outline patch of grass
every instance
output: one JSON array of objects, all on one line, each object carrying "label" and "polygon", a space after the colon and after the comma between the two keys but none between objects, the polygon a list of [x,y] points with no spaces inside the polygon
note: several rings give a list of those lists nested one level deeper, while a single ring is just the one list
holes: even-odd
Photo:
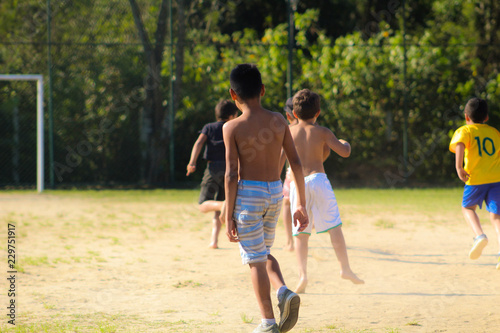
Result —
[{"label": "patch of grass", "polygon": [[335,192],[339,205],[353,205],[364,208],[369,212],[376,208],[375,211],[379,211],[381,207],[387,207],[387,213],[407,214],[409,208],[418,207],[425,207],[427,213],[435,215],[435,213],[444,214],[448,212],[456,212],[457,199],[461,203],[463,187],[457,187],[455,188],[436,188],[414,189],[348,189],[336,188]]},{"label": "patch of grass", "polygon": [[55,264],[59,263],[63,263],[70,264],[71,262],[70,260],[63,258],[57,257],[59,258],[56,258],[51,262]]},{"label": "patch of grass", "polygon": [[190,227],[190,231],[195,232],[203,230],[203,227],[204,229],[206,223],[202,222],[197,223],[193,224],[191,228]]},{"label": "patch of grass", "polygon": [[246,316],[248,315],[244,313],[241,313],[240,316],[243,322],[249,324],[247,323],[252,323],[254,319],[253,317]]},{"label": "patch of grass", "polygon": [[55,309],[55,305],[47,304],[49,303],[44,303],[43,305],[45,309]]},{"label": "patch of grass", "polygon": [[392,222],[387,221],[383,220],[379,220],[373,224],[376,225],[374,226],[380,227],[384,229],[390,229],[394,228],[394,223]]},{"label": "patch of grass", "polygon": [[81,218],[80,221],[80,225],[83,227],[90,228],[94,228],[94,224],[93,222],[83,218]]},{"label": "patch of grass", "polygon": [[[71,190],[45,190],[43,194],[49,194],[53,196],[68,198],[79,198],[96,199],[103,203],[107,200],[118,200],[121,202],[140,202],[147,201],[152,203],[155,202],[163,203],[167,202],[188,203],[196,203],[199,195],[199,189],[190,189],[186,190],[178,189],[167,189],[145,190],[125,190],[121,189],[113,190],[85,190],[73,189]],[[23,191],[22,193],[27,193]]]},{"label": "patch of grass", "polygon": [[416,320],[412,320],[414,321],[411,321],[405,324],[407,326],[421,326],[421,324],[419,324]]},{"label": "patch of grass", "polygon": [[400,329],[396,328],[386,328],[386,331],[384,332],[389,333],[400,333]]},{"label": "patch of grass", "polygon": [[20,263],[24,266],[24,265],[31,266],[37,266],[50,265],[49,261],[47,256],[33,257],[28,256],[26,257],[21,257]]},{"label": "patch of grass", "polygon": [[[159,231],[163,231],[163,230],[172,228],[172,225],[169,223],[164,223],[160,224],[157,228]],[[153,230],[156,228],[152,228]]]},{"label": "patch of grass", "polygon": [[173,285],[173,287],[177,288],[194,287],[198,287],[202,286],[202,283],[195,282],[191,280],[185,280],[187,281],[179,282],[178,283]]},{"label": "patch of grass", "polygon": [[25,271],[24,267],[18,264],[15,264],[14,267],[17,272],[21,273],[25,273]]}]

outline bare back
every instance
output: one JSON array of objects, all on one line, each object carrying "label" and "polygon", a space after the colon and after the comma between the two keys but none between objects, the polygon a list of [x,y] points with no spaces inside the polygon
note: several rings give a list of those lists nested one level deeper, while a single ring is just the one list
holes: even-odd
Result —
[{"label": "bare back", "polygon": [[282,115],[260,108],[243,114],[232,122],[233,127],[232,130],[238,153],[239,167],[239,178],[246,180],[269,181],[275,181],[280,179],[280,172],[279,168],[280,158],[280,154],[288,127]]},{"label": "bare back", "polygon": [[290,127],[291,134],[293,138],[297,152],[301,160],[304,177],[316,173],[325,173],[323,163],[325,156],[325,145],[344,158],[350,155],[350,146],[343,140],[338,140],[332,132],[328,129],[319,125],[305,121],[300,121],[297,125]]}]

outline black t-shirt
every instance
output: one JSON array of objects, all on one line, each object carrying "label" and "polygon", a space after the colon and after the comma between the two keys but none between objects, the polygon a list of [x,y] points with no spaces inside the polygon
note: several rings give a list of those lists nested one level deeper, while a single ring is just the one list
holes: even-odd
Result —
[{"label": "black t-shirt", "polygon": [[204,126],[201,132],[207,136],[206,146],[203,157],[205,160],[212,161],[225,161],[225,149],[224,145],[222,128],[225,122],[223,121],[216,121],[218,122],[209,123]]}]

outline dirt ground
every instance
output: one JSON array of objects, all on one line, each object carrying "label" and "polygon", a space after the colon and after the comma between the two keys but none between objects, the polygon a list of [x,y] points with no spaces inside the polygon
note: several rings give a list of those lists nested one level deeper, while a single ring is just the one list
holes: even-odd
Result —
[{"label": "dirt ground", "polygon": [[[141,200],[89,196],[0,192],[0,217],[2,221],[3,277],[3,291],[0,296],[0,305],[7,314],[7,223],[16,223],[18,271],[16,283],[17,325],[46,324],[55,331],[142,332],[251,332],[261,320],[251,285],[248,267],[241,265],[238,248],[221,235],[220,249],[209,250],[210,216],[199,213],[195,202],[177,203],[161,201],[159,197],[137,196]],[[300,318],[293,332],[500,332],[500,271],[495,269],[498,246],[491,223],[484,223],[485,232],[490,236],[490,242],[480,259],[473,261],[467,257],[473,234],[466,226],[458,208],[439,216],[413,210],[389,212],[346,204],[340,206],[351,267],[367,284],[357,286],[339,277],[339,267],[327,235],[312,235],[310,241],[308,290],[301,297]],[[288,286],[293,289],[297,282],[297,267],[294,253],[283,251],[284,230],[280,222],[272,252],[279,261]],[[2,315],[1,329],[6,332],[8,316]]]}]

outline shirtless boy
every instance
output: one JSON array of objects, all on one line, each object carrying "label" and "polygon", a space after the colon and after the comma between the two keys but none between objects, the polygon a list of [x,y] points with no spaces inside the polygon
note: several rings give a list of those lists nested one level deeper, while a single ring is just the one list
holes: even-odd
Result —
[{"label": "shirtless boy", "polygon": [[[340,140],[328,129],[316,124],[316,120],[320,113],[320,96],[305,88],[294,95],[293,102],[294,115],[298,118],[298,124],[290,128],[297,152],[301,160],[303,173],[305,177],[306,191],[307,212],[311,222],[306,229],[302,230],[294,227],[295,245],[299,269],[299,283],[295,292],[304,293],[308,282],[307,269],[308,241],[314,225],[317,233],[329,232],[331,242],[341,267],[340,276],[357,284],[365,283],[353,273],[350,267],[344,238],[341,227],[341,221],[335,196],[330,183],[325,173],[323,164],[324,158],[324,149],[325,144],[343,158],[350,156],[351,150],[350,144],[344,140]],[[290,190],[290,198],[292,210],[298,202],[294,192],[296,183],[292,182]]]},{"label": "shirtless boy", "polygon": [[[300,303],[300,297],[286,287],[278,262],[270,253],[270,249],[274,242],[275,230],[282,203],[282,184],[280,178],[280,151],[284,149],[297,182],[296,209],[293,215],[294,224],[299,232],[307,226],[308,220],[305,208],[305,189],[301,163],[294,146],[289,129],[282,115],[265,109],[261,105],[261,97],[265,92],[260,73],[255,65],[247,64],[240,64],[233,69],[230,76],[230,95],[243,115],[223,125],[223,134],[226,151],[226,174],[225,178],[226,208],[225,218],[227,234],[230,242],[238,242],[243,264],[249,265],[253,287],[262,316],[262,322],[253,332],[288,332],[297,322]],[[280,315],[279,324],[274,318],[270,289],[271,284],[277,292]]]}]

